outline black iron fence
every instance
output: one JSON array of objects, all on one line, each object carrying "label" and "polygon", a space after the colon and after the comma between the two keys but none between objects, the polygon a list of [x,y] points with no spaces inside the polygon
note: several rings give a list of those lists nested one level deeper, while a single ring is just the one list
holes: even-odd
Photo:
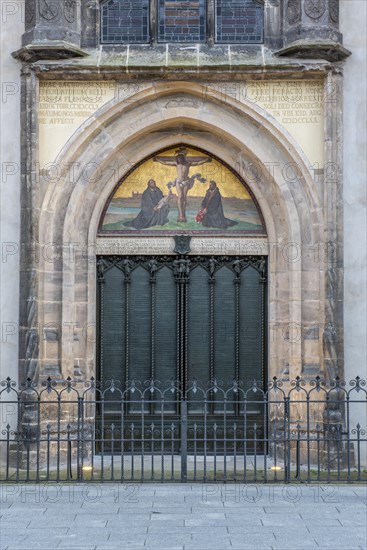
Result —
[{"label": "black iron fence", "polygon": [[265,390],[255,380],[249,388],[236,381],[226,385],[214,380],[204,386],[194,379],[183,388],[180,383],[172,381],[165,384],[152,380],[142,383],[111,380],[103,387],[93,379],[87,382],[68,380],[61,381],[47,380],[37,385],[29,379],[21,389],[9,378],[1,383],[0,399],[1,419],[0,460],[0,482],[65,482],[80,481],[233,482],[348,482],[367,481],[366,464],[366,382],[358,377],[347,384],[339,379],[326,382],[318,378],[308,382],[298,378],[291,382],[283,382],[275,377]]}]

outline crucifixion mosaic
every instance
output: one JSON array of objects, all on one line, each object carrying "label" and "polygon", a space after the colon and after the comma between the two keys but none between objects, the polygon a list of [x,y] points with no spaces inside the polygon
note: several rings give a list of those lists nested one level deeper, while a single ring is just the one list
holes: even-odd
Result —
[{"label": "crucifixion mosaic", "polygon": [[144,161],[123,180],[115,191],[105,210],[100,227],[100,233],[168,233],[182,230],[186,233],[213,233],[224,232],[266,234],[261,215],[250,193],[238,176],[220,161],[195,149],[181,146],[177,148],[163,152]]}]

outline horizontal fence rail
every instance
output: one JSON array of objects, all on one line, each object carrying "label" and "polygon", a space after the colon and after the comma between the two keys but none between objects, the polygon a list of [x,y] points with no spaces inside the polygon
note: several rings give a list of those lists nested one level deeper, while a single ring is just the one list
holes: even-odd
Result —
[{"label": "horizontal fence rail", "polygon": [[366,482],[366,382],[358,377],[346,384],[338,378],[327,382],[318,378],[307,382],[298,377],[293,382],[283,382],[275,377],[265,390],[255,380],[248,388],[236,381],[226,384],[213,380],[204,386],[194,379],[183,387],[173,380],[164,384],[154,380],[144,382],[109,380],[103,387],[93,379],[86,382],[68,379],[61,381],[49,379],[37,385],[29,379],[22,388],[9,378],[0,384],[1,435],[0,442],[0,482],[92,482],[96,481],[215,482]]}]

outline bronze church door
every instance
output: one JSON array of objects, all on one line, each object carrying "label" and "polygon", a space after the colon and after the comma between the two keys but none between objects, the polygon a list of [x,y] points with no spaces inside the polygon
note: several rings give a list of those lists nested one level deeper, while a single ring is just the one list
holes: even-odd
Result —
[{"label": "bronze church door", "polygon": [[[255,381],[260,388],[265,385],[266,343],[266,258],[261,256],[247,257],[190,256],[102,256],[98,258],[98,297],[99,327],[97,356],[99,380],[104,388],[113,382],[116,391],[108,394],[103,405],[104,429],[110,421],[116,426],[121,420],[121,406],[116,392],[121,395],[132,382],[141,391],[148,386],[151,379],[162,391],[174,383],[179,392],[162,406],[158,399],[156,406],[147,406],[142,410],[138,401],[130,404],[124,401],[124,424],[134,423],[134,429],[142,430],[141,421],[148,427],[158,418],[168,428],[180,417],[183,400],[187,402],[187,429],[202,428],[202,393],[193,391],[193,383],[205,389],[211,380],[215,380],[225,385],[239,382],[246,391]],[[213,394],[204,407],[219,428],[223,422],[223,407]],[[226,410],[232,419],[243,414],[233,397]],[[264,411],[255,406],[246,412],[262,417]],[[175,439],[175,450],[180,451],[180,441]],[[130,446],[126,443],[125,450],[131,450]]]}]

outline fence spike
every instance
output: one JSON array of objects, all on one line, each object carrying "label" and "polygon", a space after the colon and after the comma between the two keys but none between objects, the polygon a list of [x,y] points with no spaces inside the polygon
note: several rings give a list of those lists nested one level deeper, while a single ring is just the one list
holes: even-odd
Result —
[{"label": "fence spike", "polygon": [[[128,381],[126,392],[121,391],[122,380],[108,381],[107,386],[97,386],[119,393],[112,400],[120,401],[122,416],[111,414],[113,404],[98,393],[91,398],[91,392],[85,391],[72,398],[67,396],[65,391],[59,391],[59,387],[78,388],[86,382],[70,379],[57,381],[50,378],[40,383],[50,394],[40,391],[36,400],[33,391],[13,390],[13,382],[10,377],[0,383],[2,390],[12,389],[20,400],[18,424],[3,424],[1,440],[11,460],[20,481],[28,454],[31,481],[36,463],[64,471],[66,454],[81,467],[86,452],[93,452],[93,446],[102,448],[106,459],[112,447],[112,455],[117,457],[121,448],[121,465],[132,448],[132,460],[160,452],[162,457],[169,456],[177,464],[174,454],[194,451],[197,457],[214,455],[218,459],[224,450],[228,457],[243,454],[245,467],[248,456],[264,453],[264,464],[280,452],[287,471],[286,479],[292,482],[296,462],[306,460],[308,447],[312,452],[307,459],[309,465],[313,459],[318,473],[315,477],[313,466],[309,467],[308,477],[311,482],[320,480],[320,471],[336,472],[337,466],[343,473],[345,460],[349,461],[345,481],[352,482],[356,479],[366,481],[364,467],[358,464],[358,455],[364,450],[366,429],[363,417],[355,416],[356,424],[345,426],[344,403],[363,405],[357,396],[350,398],[350,392],[326,391],[333,382],[323,380],[317,375],[313,381],[302,380],[298,375],[275,399],[269,398],[267,393],[254,396],[248,391],[231,398],[234,404],[224,423],[222,403],[231,403],[222,385],[231,392],[243,382],[234,380],[228,383],[213,378],[204,388],[195,378],[191,387],[189,403],[189,414],[186,418],[186,405],[180,408],[179,399],[171,396],[170,391],[162,392],[162,407],[157,409],[154,397],[147,390],[142,407],[139,399],[132,399],[129,390],[133,393],[136,381]],[[308,383],[313,389],[322,388],[321,396],[307,391],[309,414],[306,409],[306,396],[301,399],[292,389],[297,385],[308,390]],[[357,376],[350,384],[364,392],[364,380]],[[263,414],[251,415],[252,404],[263,407]],[[144,381],[144,387],[157,388],[157,380]],[[211,460],[205,458],[205,475],[209,474]],[[181,387],[171,378],[171,388],[177,391]],[[273,389],[282,382],[277,377],[273,377]],[[249,389],[258,387],[258,381],[248,382]],[[142,383],[138,381],[136,388],[140,398]],[[108,467],[102,465],[103,474],[107,480]],[[194,399],[191,394],[194,388],[198,392]],[[196,481],[201,481],[198,468]],[[232,476],[227,469],[227,481]],[[220,392],[214,397],[215,387]],[[140,475],[135,470],[136,482]],[[94,384],[95,380],[92,376],[89,383]],[[172,402],[177,407],[173,413]],[[32,381],[32,388],[39,388]],[[7,406],[6,399],[0,405]],[[136,415],[136,403],[140,405]],[[161,461],[165,469],[165,457]],[[218,468],[218,480],[222,473]],[[339,474],[344,482],[344,473]],[[301,475],[295,479],[301,482]]]}]

